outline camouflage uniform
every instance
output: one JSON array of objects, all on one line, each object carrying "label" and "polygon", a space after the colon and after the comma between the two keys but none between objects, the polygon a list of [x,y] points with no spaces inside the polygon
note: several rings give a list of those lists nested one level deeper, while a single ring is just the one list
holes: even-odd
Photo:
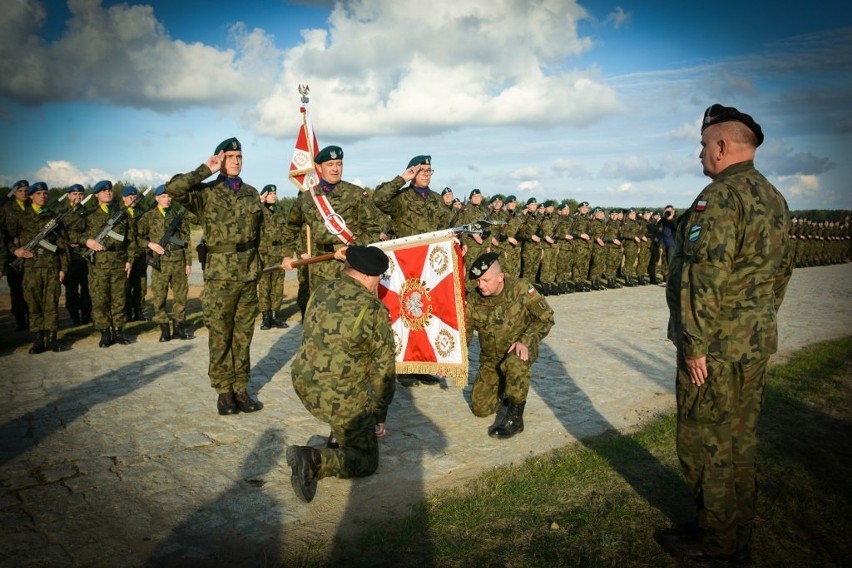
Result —
[{"label": "camouflage uniform", "polygon": [[[367,244],[377,241],[382,229],[382,224],[375,214],[375,210],[363,189],[351,183],[342,180],[327,191],[320,184],[315,190],[324,193],[335,212],[343,218],[358,244]],[[331,234],[326,227],[325,222],[308,191],[300,192],[289,211],[282,236],[285,251],[306,250],[300,246],[304,224],[310,226],[310,250],[312,255],[319,255],[333,252],[345,246],[338,236]],[[309,287],[312,293],[323,281],[335,280],[342,274],[344,263],[333,260],[325,262],[318,262],[308,266]]]},{"label": "camouflage uniform", "polygon": [[[756,429],[766,383],[766,367],[769,356],[777,350],[776,314],[782,302],[792,270],[789,242],[790,217],[784,197],[755,169],[751,160],[726,167],[700,194],[679,221],[675,254],[668,277],[666,295],[670,312],[669,337],[678,349],[677,394],[677,450],[686,478],[694,493],[706,551],[715,554],[729,554],[748,545],[755,513],[756,490],[755,479]],[[684,359],[699,359],[706,355],[707,381],[700,387],[691,383]]]},{"label": "camouflage uniform", "polygon": [[589,221],[585,215],[577,213],[572,226],[573,244],[573,264],[571,268],[572,277],[575,284],[575,290],[580,291],[587,291],[590,283],[589,276],[592,246],[597,246],[590,241],[584,239],[579,235],[588,234]]},{"label": "camouflage uniform", "polygon": [[375,206],[382,212],[390,216],[398,238],[450,228],[453,217],[452,211],[443,202],[439,194],[426,188],[423,196],[411,186],[403,188],[405,181],[401,176],[396,176],[393,180],[383,183],[376,188],[372,197]]},{"label": "camouflage uniform", "polygon": [[[70,312],[72,320],[75,324],[85,324],[91,322],[92,303],[88,283],[88,274],[89,270],[88,263],[81,254],[87,250],[85,244],[69,240],[70,258],[69,267],[63,283],[65,288],[65,307]],[[64,217],[63,222],[66,226],[68,235],[76,235],[85,224],[85,217],[88,213],[84,206],[80,205],[73,206],[67,200],[62,206],[73,210]]]},{"label": "camouflage uniform", "polygon": [[10,234],[9,228],[16,226],[17,219],[22,216],[29,206],[29,201],[19,201],[16,197],[12,197],[3,207],[1,212],[5,243],[3,243],[7,248],[7,258],[3,272],[6,276],[11,298],[11,309],[17,323],[18,330],[26,331],[27,327],[28,307],[24,296],[23,283],[23,274],[11,268],[8,263],[14,260],[14,256],[8,252],[20,246]]},{"label": "camouflage uniform", "polygon": [[[284,243],[282,234],[286,220],[286,214],[279,204],[264,205],[261,210],[263,214],[259,251],[262,268],[280,265],[285,255]],[[260,274],[258,281],[258,290],[259,308],[262,313],[269,312],[277,319],[277,312],[280,308],[284,298],[283,287],[286,273],[282,270],[276,270]]]},{"label": "camouflage uniform", "polygon": [[165,188],[175,201],[185,206],[199,220],[207,243],[207,256],[204,272],[203,309],[205,324],[209,331],[209,360],[208,373],[212,387],[220,394],[245,392],[250,376],[250,346],[258,311],[257,282],[259,264],[257,251],[262,215],[258,191],[253,187],[242,182],[236,190],[229,188],[230,179],[220,174],[214,181],[203,183],[213,173],[206,164],[202,164],[194,171],[174,177]]},{"label": "camouflage uniform", "polygon": [[[557,262],[560,243],[555,237],[557,223],[559,221],[558,216],[551,212],[547,212],[544,216],[541,223],[541,230],[543,235],[541,244],[542,252],[542,258],[540,272],[540,279],[545,295],[556,293],[557,275]],[[555,242],[552,243],[547,240],[548,237]]]},{"label": "camouflage uniform", "polygon": [[599,238],[604,240],[605,225],[603,220],[593,218],[589,220],[587,232],[591,239],[590,244],[591,254],[589,276],[593,288],[602,289],[601,282],[606,265],[606,243],[602,246],[594,240]]},{"label": "camouflage uniform", "polygon": [[[530,382],[532,365],[537,358],[541,340],[548,334],[554,323],[553,311],[544,299],[527,280],[504,275],[504,289],[498,295],[487,297],[475,292],[467,297],[466,312],[466,330],[469,343],[474,331],[478,332],[480,348],[479,369],[473,385],[471,400],[473,414],[482,418],[496,412],[504,396],[512,403],[520,405],[525,404]],[[527,346],[529,351],[529,361],[523,361],[514,353],[506,354],[513,342],[520,342]]]},{"label": "camouflage uniform", "polygon": [[[186,271],[192,262],[187,244],[181,245],[170,243],[163,247],[170,253],[166,255],[159,255],[159,270],[152,267],[152,279],[151,286],[153,299],[154,315],[152,321],[158,324],[169,324],[170,319],[174,319],[176,328],[185,321],[188,290],[188,277]],[[150,242],[159,243],[179,212],[170,206],[167,211],[159,206],[143,214],[137,225],[138,247],[153,257],[155,253],[146,247]],[[184,214],[172,236],[185,243],[190,243],[190,233],[189,222]],[[166,309],[168,291],[171,286],[173,296],[172,317],[170,317]]]},{"label": "camouflage uniform", "polygon": [[[482,244],[477,243],[472,234],[463,234],[461,237],[462,244],[467,247],[466,251],[463,258],[466,274],[474,260],[484,253],[488,251],[490,243],[490,228],[487,226],[483,226],[484,232],[479,236],[482,240]],[[475,205],[468,203],[459,216],[457,221],[458,225],[464,225],[478,222],[489,218],[489,213],[486,207],[482,203]],[[469,281],[467,284],[469,290],[473,290]]]},{"label": "camouflage uniform", "polygon": [[617,273],[621,266],[623,258],[621,240],[618,238],[621,231],[621,221],[612,215],[605,225],[603,239],[606,244],[605,248],[606,254],[604,273],[609,288],[619,288],[622,286],[616,281]]},{"label": "camouflage uniform", "polygon": [[619,239],[622,243],[624,261],[622,270],[626,282],[628,286],[633,286],[637,281],[637,261],[639,253],[639,249],[640,227],[638,219],[631,219],[626,216],[621,225]]},{"label": "camouflage uniform", "polygon": [[542,245],[541,241],[537,242],[531,237],[535,236],[541,238],[543,235],[541,228],[543,217],[537,213],[529,213],[525,215],[525,222],[521,230],[522,250],[522,277],[532,283],[536,281],[541,264],[542,256]]},{"label": "camouflage uniform", "polygon": [[311,298],[304,324],[302,341],[292,363],[292,380],[295,391],[306,408],[317,418],[329,424],[339,447],[321,449],[321,464],[316,479],[332,476],[347,478],[370,475],[377,469],[379,456],[375,427],[377,423],[384,423],[395,391],[395,370],[394,341],[387,308],[359,282],[345,274],[316,288]]},{"label": "camouflage uniform", "polygon": [[640,284],[646,285],[650,282],[649,273],[649,269],[651,258],[651,249],[653,242],[653,235],[648,221],[644,217],[637,219],[640,241],[637,259],[637,269],[636,271]]},{"label": "camouflage uniform", "polygon": [[557,291],[560,293],[570,293],[574,291],[574,285],[571,279],[571,270],[573,263],[573,240],[566,237],[572,235],[572,228],[573,220],[570,214],[565,214],[560,212],[555,230],[556,238],[558,245],[558,250],[556,263],[557,285]]},{"label": "camouflage uniform", "polygon": [[512,237],[519,242],[517,244],[513,244],[507,241],[503,245],[502,249],[503,253],[500,258],[501,265],[503,269],[504,273],[516,277],[520,277],[521,267],[521,257],[522,245],[520,241],[520,231],[524,223],[525,219],[524,215],[516,209],[513,213],[506,218],[507,225],[502,228],[503,233],[508,237]]},{"label": "camouflage uniform", "polygon": [[[145,250],[137,247],[137,252],[130,257],[131,267],[130,273],[126,280],[125,293],[125,313],[128,321],[145,321],[146,300],[148,285],[147,277],[148,273]],[[126,219],[131,226],[134,234],[139,220],[145,213],[140,204],[142,197],[140,196],[135,206],[129,207]]]}]

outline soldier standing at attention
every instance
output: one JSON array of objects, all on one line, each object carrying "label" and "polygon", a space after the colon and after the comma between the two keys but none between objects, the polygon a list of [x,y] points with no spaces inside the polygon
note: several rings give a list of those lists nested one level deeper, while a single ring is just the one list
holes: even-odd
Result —
[{"label": "soldier standing at attention", "polygon": [[[20,247],[8,233],[8,227],[14,225],[18,218],[26,212],[29,207],[29,201],[28,192],[29,184],[27,180],[20,180],[13,184],[14,197],[4,205],[2,212],[2,227],[5,233],[5,243],[0,242],[4,246],[14,249]],[[28,310],[23,291],[23,275],[6,264],[2,270],[7,276],[7,280],[10,290],[12,312],[16,322],[16,331],[28,331]],[[7,252],[7,263],[15,259]]]},{"label": "soldier standing at attention", "polygon": [[[209,357],[208,374],[212,388],[218,393],[217,408],[220,415],[259,411],[264,406],[247,393],[251,367],[250,350],[258,308],[257,283],[259,263],[257,250],[262,221],[262,211],[258,192],[239,177],[243,163],[240,141],[230,137],[216,147],[214,154],[192,172],[176,176],[165,185],[167,193],[193,213],[200,222],[207,246],[207,256],[204,271],[203,311],[205,323],[209,331]],[[207,183],[202,181],[217,172],[217,179]]]},{"label": "soldier standing at attention", "polygon": [[524,216],[517,211],[518,202],[516,196],[512,195],[508,195],[505,200],[504,210],[506,214],[505,220],[508,224],[500,229],[501,233],[506,239],[503,248],[503,252],[500,258],[501,265],[504,269],[505,273],[516,277],[520,276],[521,264],[521,245],[518,239],[520,231],[524,222]]},{"label": "soldier standing at attention", "polygon": [[[145,310],[147,290],[147,268],[145,248],[138,248],[136,254],[130,258],[131,270],[126,282],[126,293],[125,308],[127,321],[147,321]],[[137,188],[130,186],[124,186],[122,193],[123,204],[127,209],[127,220],[135,235],[138,222],[143,214],[141,202]]]},{"label": "soldier standing at attention", "polygon": [[287,464],[292,468],[291,482],[298,497],[308,503],[314,498],[317,479],[334,476],[347,478],[368,476],[376,471],[379,459],[378,438],[384,436],[387,413],[395,391],[395,368],[394,341],[387,309],[377,296],[378,283],[389,264],[388,256],[376,247],[352,246],[346,249],[346,262],[343,276],[319,286],[312,295],[304,324],[302,340],[292,365],[292,380],[295,391],[307,410],[317,418],[330,424],[335,443],[322,450],[306,446],[288,446],[286,453]]},{"label": "soldier standing at attention", "polygon": [[[74,325],[86,324],[91,323],[91,317],[92,307],[88,284],[88,262],[81,255],[86,246],[70,240],[69,244],[70,254],[70,263],[63,282],[65,289],[65,304]],[[63,223],[68,228],[67,232],[69,236],[76,233],[85,223],[86,208],[81,205],[84,198],[84,187],[79,184],[72,184],[67,190],[68,197],[65,207],[72,210],[63,218]]]},{"label": "soldier standing at attention", "polygon": [[22,266],[23,278],[23,289],[29,312],[29,326],[33,336],[33,344],[28,353],[35,354],[42,353],[48,349],[59,353],[65,349],[57,342],[58,320],[58,305],[62,282],[68,269],[69,260],[66,231],[62,223],[43,240],[55,247],[53,251],[39,243],[33,252],[24,248],[56,214],[47,207],[48,189],[44,182],[38,182],[28,187],[27,193],[31,200],[31,205],[23,214],[14,217],[10,232],[20,246],[14,250],[14,257],[25,259]]},{"label": "soldier standing at attention", "polygon": [[452,216],[453,212],[453,203],[454,197],[453,190],[449,187],[444,187],[441,193],[441,198],[443,203]]},{"label": "soldier standing at attention", "polygon": [[705,562],[747,562],[756,502],[755,463],[758,421],[765,390],[768,358],[777,350],[776,316],[793,269],[789,242],[790,216],[784,196],[753,166],[755,154],[764,137],[760,126],[747,114],[717,104],[707,108],[703,119],[700,157],[705,175],[712,179],[680,219],[676,229],[675,253],[668,273],[666,295],[670,313],[669,337],[677,347],[677,453],[686,478],[696,499],[698,527],[689,531],[667,530],[657,536],[664,547],[678,557]]},{"label": "soldier standing at attention", "polygon": [[[161,331],[160,342],[169,341],[173,338],[185,340],[193,338],[192,332],[185,326],[186,307],[188,292],[188,278],[191,272],[191,257],[186,244],[190,242],[190,233],[189,224],[185,216],[178,219],[179,213],[171,206],[172,198],[166,191],[165,186],[161,185],[154,190],[154,198],[158,206],[143,214],[137,225],[139,246],[155,259],[158,267],[152,265],[152,290],[154,310],[153,321],[159,325]],[[168,243],[164,246],[160,244],[169,229],[176,221],[171,237],[185,244]],[[169,287],[173,295],[172,317],[167,313],[166,306]]]},{"label": "soldier standing at attention", "polygon": [[[276,205],[277,197],[277,186],[268,183],[260,192],[260,200],[262,204],[263,220],[261,230],[259,251],[262,268],[279,265],[284,257],[283,236],[283,228],[286,218]],[[282,269],[261,273],[258,280],[258,299],[260,312],[262,317],[261,330],[268,330],[273,327],[280,328],[290,327],[286,322],[278,318],[277,312],[283,301],[284,294],[283,289],[285,273]]]},{"label": "soldier standing at attention", "polygon": [[495,413],[504,399],[508,407],[506,414],[488,432],[490,436],[501,439],[510,438],[524,430],[523,415],[531,377],[531,367],[538,355],[540,342],[549,332],[554,323],[554,312],[529,281],[506,275],[502,272],[496,253],[487,253],[474,260],[468,276],[477,286],[477,292],[468,296],[466,306],[466,329],[469,343],[475,330],[479,334],[480,352],[479,368],[471,394],[472,413],[481,418]]}]

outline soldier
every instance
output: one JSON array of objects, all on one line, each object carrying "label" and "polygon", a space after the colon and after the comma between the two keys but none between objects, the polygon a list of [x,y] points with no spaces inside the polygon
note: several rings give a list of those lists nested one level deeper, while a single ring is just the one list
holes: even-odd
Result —
[{"label": "soldier", "polygon": [[453,203],[454,199],[453,190],[449,187],[444,187],[441,193],[441,198],[443,203],[452,215],[453,211]]},{"label": "soldier", "polygon": [[704,113],[700,157],[705,175],[712,178],[677,224],[676,252],[668,274],[666,295],[670,313],[669,337],[677,347],[677,453],[688,484],[692,487],[697,507],[698,532],[666,531],[659,535],[661,545],[678,557],[707,562],[747,562],[756,502],[755,463],[758,421],[765,389],[768,358],[777,350],[777,314],[793,269],[789,238],[790,221],[787,203],[779,191],[754,167],[755,150],[763,141],[762,129],[750,116],[732,108],[714,104]]},{"label": "soldier", "polygon": [[530,382],[531,365],[537,360],[539,344],[554,324],[553,312],[545,300],[528,281],[503,274],[496,253],[487,253],[474,260],[468,277],[477,284],[477,293],[468,296],[466,307],[466,330],[469,343],[475,330],[479,334],[480,352],[479,368],[471,394],[471,406],[474,416],[485,417],[497,412],[504,397],[508,408],[502,418],[487,430],[489,435],[503,440],[524,431],[523,415]]},{"label": "soldier", "polygon": [[[263,220],[260,239],[259,254],[262,267],[278,266],[285,255],[282,236],[286,215],[277,207],[277,186],[268,183],[260,192],[260,200],[262,204]],[[273,327],[280,328],[290,327],[286,322],[278,318],[277,312],[282,304],[284,295],[283,291],[285,272],[281,270],[262,272],[258,280],[258,295],[259,307],[262,317],[261,330],[268,330]]]},{"label": "soldier", "polygon": [[[323,281],[334,280],[342,273],[345,255],[340,249],[355,242],[364,244],[377,241],[382,231],[382,221],[376,217],[374,208],[362,188],[342,179],[343,169],[343,150],[338,146],[326,146],[315,156],[314,161],[321,178],[317,187],[299,194],[289,211],[283,233],[284,249],[287,253],[298,250],[304,251],[298,256],[306,259],[309,255],[301,243],[305,242],[312,254],[336,253],[335,258],[338,262],[319,262],[309,265],[308,277],[311,294]],[[291,270],[294,258],[287,256],[282,260],[282,269]],[[310,229],[310,241],[303,240],[302,230],[307,225]]]},{"label": "soldier", "polygon": [[[167,342],[173,338],[187,340],[193,337],[192,331],[185,324],[188,289],[188,278],[191,272],[191,258],[187,244],[191,241],[189,224],[186,217],[186,211],[178,212],[171,206],[172,198],[166,191],[165,184],[155,188],[154,196],[157,206],[140,217],[137,227],[139,248],[148,251],[146,254],[152,267],[152,289],[154,312],[153,321],[159,325],[161,332],[159,342]],[[169,287],[174,295],[171,318],[166,309]]]},{"label": "soldier", "polygon": [[[0,243],[9,248],[13,249],[21,246],[8,233],[8,227],[16,225],[17,220],[29,207],[29,198],[27,193],[29,186],[28,181],[22,179],[13,184],[14,197],[3,206],[1,224],[5,234],[3,240],[7,243]],[[23,274],[9,267],[8,262],[13,260],[12,255],[8,255],[7,249],[7,261],[4,265],[4,272],[7,276],[7,280],[10,290],[12,312],[16,322],[16,331],[27,331],[29,327],[28,322],[28,308],[24,297],[23,284]]]},{"label": "soldier", "polygon": [[596,207],[592,212],[592,217],[589,222],[587,231],[591,241],[591,256],[589,273],[589,277],[591,281],[591,289],[596,290],[606,290],[601,281],[606,265],[606,243],[604,239],[605,231],[605,225],[604,221],[605,213],[600,207]]},{"label": "soldier", "polygon": [[307,502],[313,500],[318,479],[334,476],[342,478],[362,477],[374,473],[379,465],[378,437],[384,436],[387,413],[395,391],[395,367],[394,342],[387,309],[376,295],[379,280],[389,265],[388,257],[378,248],[366,246],[351,246],[346,249],[346,265],[342,276],[317,288],[311,298],[305,321],[302,340],[292,365],[292,380],[295,391],[307,410],[317,418],[330,424],[332,435],[326,448],[321,449],[305,446],[288,446],[286,453],[287,464],[292,468],[291,481],[297,496]]},{"label": "soldier", "polygon": [[[243,162],[240,142],[234,137],[221,142],[215,149],[214,154],[192,172],[175,176],[166,185],[166,192],[199,219],[206,242],[207,256],[204,271],[203,310],[205,323],[209,331],[209,357],[208,374],[211,386],[218,393],[217,408],[220,415],[260,411],[263,403],[252,398],[247,391],[250,375],[250,346],[258,311],[257,282],[259,263],[257,250],[263,216],[258,191],[239,177]],[[203,181],[218,171],[217,179],[207,183]]]},{"label": "soldier", "polygon": [[556,264],[557,284],[557,293],[573,293],[575,290],[575,284],[571,280],[572,276],[571,269],[574,263],[573,256],[574,256],[573,243],[574,238],[572,230],[574,220],[570,215],[571,211],[569,201],[564,201],[559,204],[557,211],[558,215],[558,221],[554,232],[556,236],[559,247]]},{"label": "soldier", "polygon": [[505,273],[512,276],[519,277],[521,268],[521,244],[519,240],[519,233],[525,220],[524,216],[517,211],[517,199],[515,195],[508,195],[505,200],[504,209],[506,213],[505,220],[508,224],[501,228],[501,235],[505,236],[506,240],[502,248],[502,253],[500,261]]},{"label": "soldier", "polygon": [[524,218],[524,223],[520,231],[522,246],[522,277],[532,283],[536,281],[540,267],[542,254],[541,247],[541,232],[540,227],[541,219],[538,213],[538,203],[535,197],[530,197],[526,202],[523,212]]},{"label": "soldier", "polygon": [[[462,244],[465,249],[464,256],[464,261],[465,271],[467,271],[474,260],[489,249],[490,231],[486,229],[482,234],[468,233],[462,235],[461,240]],[[462,225],[474,223],[488,219],[488,209],[483,203],[483,196],[480,189],[476,188],[470,192],[467,204],[457,219],[456,223]],[[466,282],[466,286],[469,291],[473,291],[474,285],[470,282]]]},{"label": "soldier", "polygon": [[[131,265],[131,270],[126,282],[126,290],[125,309],[127,321],[147,321],[145,314],[147,287],[147,266],[145,248],[137,248],[137,253],[130,259]],[[122,191],[123,206],[127,209],[127,221],[135,234],[138,221],[144,213],[137,188],[133,186],[125,186]]]},{"label": "soldier", "polygon": [[131,260],[138,253],[132,226],[126,219],[113,226],[111,233],[102,244],[97,242],[96,237],[106,225],[118,205],[113,203],[113,184],[108,180],[102,180],[91,189],[98,202],[98,207],[85,217],[85,223],[81,224],[73,238],[76,242],[83,243],[92,253],[93,262],[89,269],[89,286],[91,293],[93,308],[93,321],[96,329],[101,331],[99,346],[105,348],[113,344],[129,345],[131,341],[124,335],[123,328],[126,321],[125,302],[126,282],[131,270]]},{"label": "soldier", "polygon": [[586,200],[578,204],[578,211],[576,215],[572,226],[573,246],[574,256],[573,254],[574,263],[571,268],[571,272],[575,285],[575,291],[580,292],[587,292],[591,291],[591,287],[589,279],[590,266],[592,246],[592,240],[588,233],[589,221],[588,217],[589,211],[589,204]]},{"label": "soldier", "polygon": [[32,204],[23,214],[14,216],[9,232],[20,246],[14,250],[14,257],[25,259],[22,266],[23,280],[23,289],[29,312],[29,326],[33,336],[33,344],[28,353],[36,354],[49,350],[59,353],[65,349],[57,342],[58,320],[58,305],[62,282],[68,269],[69,260],[66,231],[62,223],[40,242],[32,252],[23,247],[31,241],[51,219],[58,215],[47,207],[48,189],[44,182],[38,182],[28,186],[27,192]]},{"label": "soldier", "polygon": [[[65,305],[70,315],[71,320],[74,325],[87,324],[91,323],[92,304],[88,284],[88,263],[81,254],[85,249],[85,244],[69,240],[70,263],[63,282],[65,289]],[[73,184],[67,188],[67,199],[65,207],[72,211],[62,219],[69,235],[76,234],[85,223],[86,209],[81,204],[84,198],[84,187],[79,184]]]},{"label": "soldier", "polygon": [[542,294],[546,296],[558,294],[557,281],[557,264],[559,245],[557,240],[556,229],[558,220],[554,214],[555,210],[555,202],[552,200],[548,200],[543,203],[544,207],[544,213],[541,222],[542,241],[541,244],[542,252],[540,274],[540,279],[542,287]]},{"label": "soldier", "polygon": [[606,286],[611,289],[622,288],[621,284],[617,280],[617,273],[622,263],[622,242],[618,237],[621,231],[621,220],[619,211],[613,210],[609,213],[609,218],[604,227],[603,241],[605,242],[605,257],[604,276],[607,282]]},{"label": "soldier", "polygon": [[651,248],[654,235],[653,236],[652,227],[650,223],[651,215],[651,211],[643,211],[641,218],[637,219],[639,240],[640,239],[637,258],[637,267],[636,272],[639,285],[647,285],[650,283],[649,274],[649,268],[651,256]]}]

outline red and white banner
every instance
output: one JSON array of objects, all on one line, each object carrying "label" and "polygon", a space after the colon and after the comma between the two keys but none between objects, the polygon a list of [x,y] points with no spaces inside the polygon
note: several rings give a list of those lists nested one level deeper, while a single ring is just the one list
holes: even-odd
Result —
[{"label": "red and white banner", "polygon": [[465,326],[463,268],[461,249],[453,237],[443,236],[432,242],[409,244],[386,248],[384,243],[376,243],[389,257],[390,265],[379,285],[378,296],[389,309],[396,346],[396,371],[401,374],[432,374],[454,379],[456,386],[468,385],[468,356]]},{"label": "red and white banner", "polygon": [[310,115],[308,94],[309,90],[307,86],[299,86],[301,101],[300,111],[302,115],[302,124],[298,132],[293,156],[290,167],[289,178],[300,191],[306,191],[315,187],[319,182],[320,177],[316,169],[314,158],[319,151],[319,147],[313,131]]}]

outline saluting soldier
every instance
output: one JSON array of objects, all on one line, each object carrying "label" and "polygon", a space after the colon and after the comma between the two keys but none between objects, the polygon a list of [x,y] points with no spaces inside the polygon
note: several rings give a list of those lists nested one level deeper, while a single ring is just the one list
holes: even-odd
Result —
[{"label": "saluting soldier", "polygon": [[487,430],[490,436],[501,439],[510,438],[524,430],[523,415],[531,377],[531,368],[538,355],[540,342],[549,332],[554,323],[553,311],[529,281],[503,274],[496,253],[491,252],[480,256],[473,263],[468,276],[477,285],[477,292],[468,296],[466,307],[466,330],[469,343],[475,330],[478,334],[480,347],[479,369],[471,393],[471,406],[474,416],[485,417],[496,413],[504,399],[508,409],[501,419]]},{"label": "saluting soldier", "polygon": [[[218,393],[217,408],[220,415],[259,411],[263,406],[261,402],[252,398],[247,391],[251,369],[250,350],[258,308],[257,285],[259,262],[257,249],[262,221],[261,206],[257,190],[239,177],[244,162],[240,142],[233,137],[221,142],[207,160],[190,173],[176,175],[166,185],[167,193],[194,214],[200,223],[206,240],[207,256],[204,271],[203,311],[205,323],[209,331],[209,357],[208,374],[211,386]],[[218,176],[213,181],[205,183],[205,179],[218,172]]]},{"label": "saluting soldier", "polygon": [[[0,213],[2,213],[2,223],[4,246],[15,250],[19,245],[9,233],[8,228],[14,225],[29,207],[29,198],[27,193],[29,186],[28,180],[22,179],[14,183],[12,187],[15,196],[7,202]],[[16,322],[16,331],[28,331],[28,310],[23,290],[23,274],[10,268],[8,262],[13,261],[13,256],[7,254],[7,261],[4,265],[4,272],[7,276],[7,280],[10,290],[12,312]]]},{"label": "saluting soldier", "polygon": [[92,303],[88,283],[88,263],[82,255],[83,251],[87,250],[84,243],[79,243],[71,239],[71,235],[76,235],[85,223],[85,216],[89,213],[82,204],[84,197],[84,187],[79,184],[73,184],[67,188],[67,200],[63,206],[71,211],[63,219],[63,223],[67,228],[67,233],[69,237],[70,263],[63,282],[65,289],[65,304],[74,325],[87,324],[91,323]]},{"label": "saluting soldier", "polygon": [[125,302],[126,294],[126,282],[131,270],[131,260],[138,253],[132,225],[126,218],[115,224],[102,245],[95,240],[115,211],[121,205],[113,202],[113,186],[110,180],[101,180],[92,188],[99,205],[85,217],[85,223],[81,224],[74,239],[92,251],[93,262],[89,269],[89,286],[93,307],[92,311],[95,328],[101,331],[99,346],[105,348],[113,344],[128,345],[131,341],[124,335],[123,328],[126,322]]},{"label": "saluting soldier", "polygon": [[378,283],[389,264],[388,256],[376,247],[354,245],[347,248],[344,272],[338,279],[324,283],[312,294],[304,323],[302,341],[292,363],[292,380],[295,391],[305,407],[314,416],[330,425],[334,442],[323,449],[294,445],[287,447],[286,460],[292,471],[291,482],[298,497],[307,502],[313,500],[318,479],[335,476],[342,478],[363,477],[376,471],[379,459],[378,438],[384,436],[388,409],[395,392],[395,366],[394,343],[388,310],[377,296]]},{"label": "saluting soldier", "polygon": [[[192,331],[185,325],[188,290],[188,278],[191,272],[191,257],[187,247],[190,240],[190,229],[186,211],[178,212],[172,205],[172,197],[166,191],[165,184],[155,188],[154,196],[157,206],[144,214],[139,220],[137,227],[139,248],[147,251],[146,255],[152,259],[152,290],[154,313],[153,321],[159,325],[161,332],[159,342],[167,342],[173,338],[187,340],[193,337]],[[172,313],[170,317],[166,307],[168,294],[170,287],[173,295]],[[170,231],[169,239],[164,239]]]},{"label": "saluting soldier", "polygon": [[45,225],[58,215],[47,206],[48,188],[44,182],[38,182],[28,186],[27,193],[31,201],[30,207],[21,214],[13,217],[9,232],[19,245],[14,251],[14,257],[24,259],[21,271],[23,275],[23,292],[28,306],[30,330],[33,334],[33,343],[28,353],[36,354],[49,350],[59,353],[65,349],[57,342],[58,320],[58,305],[62,282],[68,269],[69,261],[66,230],[62,223],[42,240],[49,246],[38,243],[33,251],[26,250],[24,246],[37,236]]},{"label": "saluting soldier", "polygon": [[[279,265],[285,256],[282,233],[286,218],[283,212],[277,207],[277,187],[272,184],[266,184],[260,192],[260,200],[262,204],[263,220],[261,230],[259,251],[261,264],[263,268]],[[284,294],[283,290],[285,275],[283,269],[274,271],[262,272],[258,280],[258,300],[262,319],[260,329],[265,330],[290,327],[287,323],[279,318],[277,313],[283,301]]]}]

